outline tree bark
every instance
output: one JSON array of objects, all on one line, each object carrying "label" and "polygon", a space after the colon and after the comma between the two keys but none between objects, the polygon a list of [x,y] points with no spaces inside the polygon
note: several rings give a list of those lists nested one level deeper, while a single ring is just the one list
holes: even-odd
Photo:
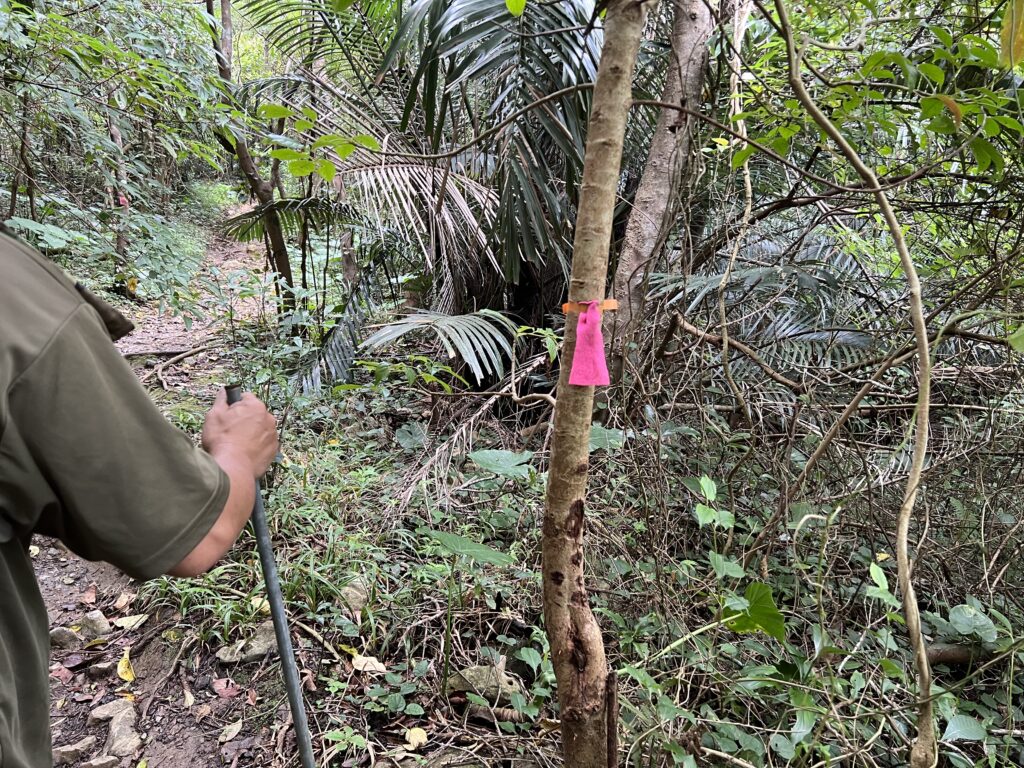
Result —
[{"label": "tree bark", "polygon": [[[583,554],[584,511],[594,387],[568,384],[576,339],[576,316],[567,318],[553,433],[543,532],[543,577],[544,613],[560,703],[564,761],[567,768],[605,768],[617,764],[617,700],[614,674],[608,668],[600,629],[591,610],[584,581]],[[632,78],[649,2],[611,0],[607,7],[604,45],[594,92],[587,142],[569,289],[569,301],[599,300],[605,296],[608,258],[627,116],[630,108]]]},{"label": "tree bark", "polygon": [[[286,313],[295,309],[294,281],[287,244],[285,240],[279,214],[273,210],[265,210],[262,218],[270,247],[270,260],[282,283],[282,308]],[[250,152],[244,135],[240,131],[233,136],[234,144],[225,141],[221,142],[235,154],[239,162],[239,167],[253,194],[262,206],[268,206],[274,202],[274,186],[263,178]],[[233,41],[233,29],[230,0],[221,0],[221,34],[217,35],[216,30],[210,27],[220,75],[229,91],[232,83],[231,61]],[[206,0],[206,8],[209,15],[214,18],[214,0]]]},{"label": "tree bark", "polygon": [[[691,149],[697,126],[694,118],[676,110],[663,109],[656,125],[646,164],[626,227],[613,281],[613,293],[619,304],[619,311],[611,314],[605,323],[610,354],[610,373],[613,384],[621,378],[628,345],[642,317],[647,276],[664,245],[666,236],[680,207],[680,186],[687,174]],[[674,6],[671,56],[661,101],[696,110],[700,103],[708,57],[708,41],[715,28],[715,20],[706,0],[679,0]]]}]

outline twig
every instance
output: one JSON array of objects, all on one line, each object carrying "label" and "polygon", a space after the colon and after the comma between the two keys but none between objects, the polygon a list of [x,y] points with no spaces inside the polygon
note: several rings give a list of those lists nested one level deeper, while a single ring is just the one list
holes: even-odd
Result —
[{"label": "twig", "polygon": [[194,641],[194,637],[188,637],[182,641],[177,653],[166,673],[154,686],[141,711],[140,720],[145,721],[151,705],[156,698],[160,690],[174,674],[182,657],[187,649],[193,645]]},{"label": "twig", "polygon": [[[771,379],[796,392],[802,392],[804,386],[784,376],[773,369],[751,348],[744,343],[734,339],[730,339],[728,345],[742,353],[758,366]],[[680,316],[676,315],[678,326],[687,333],[700,340],[719,346],[725,346],[723,337],[712,334],[695,327]]]},{"label": "twig", "polygon": [[144,383],[150,379],[155,374],[165,391],[168,387],[162,376],[163,373],[166,368],[190,357],[209,350],[214,346],[211,344],[197,347],[178,354],[158,365],[151,371],[140,377],[140,382]]}]

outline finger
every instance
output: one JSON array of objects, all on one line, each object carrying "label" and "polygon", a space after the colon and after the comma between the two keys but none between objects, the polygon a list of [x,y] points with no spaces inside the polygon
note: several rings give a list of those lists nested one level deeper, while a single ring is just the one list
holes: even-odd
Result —
[{"label": "finger", "polygon": [[227,402],[227,395],[225,387],[221,387],[217,391],[214,402],[214,408],[218,408],[226,406]]}]

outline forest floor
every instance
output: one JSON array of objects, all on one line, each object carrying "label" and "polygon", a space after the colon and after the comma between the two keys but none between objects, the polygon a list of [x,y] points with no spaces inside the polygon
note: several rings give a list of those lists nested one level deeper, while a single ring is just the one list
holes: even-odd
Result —
[{"label": "forest floor", "polygon": [[[177,768],[222,765],[284,765],[287,707],[279,707],[273,724],[256,727],[244,711],[263,699],[276,702],[281,695],[276,666],[268,668],[266,651],[249,664],[224,665],[213,656],[216,650],[199,641],[180,614],[168,607],[152,608],[152,602],[139,597],[140,586],[107,564],[82,561],[57,542],[39,538],[33,551],[36,572],[55,636],[51,656],[51,722],[56,763],[104,768],[120,767]],[[185,401],[211,402],[219,383],[228,379],[228,362],[215,347],[219,331],[201,322],[190,324],[151,305],[138,305],[131,317],[137,329],[118,345],[140,376],[159,395],[155,398],[165,410]],[[201,278],[214,278],[240,270],[259,271],[262,257],[255,249],[214,237],[207,251]],[[252,298],[235,308],[246,315],[262,310]],[[124,658],[130,660],[131,672],[119,664]]]}]

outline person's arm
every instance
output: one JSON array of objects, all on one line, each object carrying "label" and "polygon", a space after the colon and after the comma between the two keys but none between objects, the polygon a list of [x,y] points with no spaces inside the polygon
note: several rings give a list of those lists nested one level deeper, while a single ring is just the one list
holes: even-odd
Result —
[{"label": "person's arm", "polygon": [[205,536],[186,557],[168,571],[169,575],[180,577],[196,576],[212,568],[232,546],[251,514],[255,498],[255,481],[265,473],[278,450],[278,442],[274,418],[268,412],[265,406],[252,394],[246,393],[240,401],[232,405],[227,404],[223,388],[218,394],[215,404],[207,416],[202,435],[203,446],[229,478],[230,488],[228,497],[219,517]]}]

